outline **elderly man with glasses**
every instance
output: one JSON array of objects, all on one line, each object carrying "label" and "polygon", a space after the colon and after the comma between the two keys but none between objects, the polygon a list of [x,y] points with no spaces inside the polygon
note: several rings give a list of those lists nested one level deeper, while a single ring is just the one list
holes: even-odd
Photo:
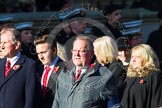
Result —
[{"label": "elderly man with glasses", "polygon": [[113,75],[112,74],[107,68],[103,66],[99,66],[99,65],[92,62],[92,61],[94,54],[93,47],[93,43],[89,38],[82,35],[78,36],[77,36],[73,43],[72,56],[72,61],[65,63],[65,67],[60,73],[57,80],[55,97],[52,108],[103,108],[107,108],[108,106],[114,108],[118,108],[119,104],[115,103],[107,105],[107,102],[112,99],[110,98],[116,96],[116,86]]}]

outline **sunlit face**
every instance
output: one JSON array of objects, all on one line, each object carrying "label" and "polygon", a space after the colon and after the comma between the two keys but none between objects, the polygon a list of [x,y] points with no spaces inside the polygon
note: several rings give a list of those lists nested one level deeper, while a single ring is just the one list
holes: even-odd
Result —
[{"label": "sunlit face", "polygon": [[134,69],[141,67],[145,65],[144,59],[140,56],[140,52],[138,51],[133,51],[131,56],[130,65],[132,65]]},{"label": "sunlit face", "polygon": [[93,51],[91,50],[87,50],[87,47],[88,43],[84,40],[76,40],[73,45],[72,54],[72,59],[74,64],[78,67],[83,67],[89,64],[90,63],[93,56]]},{"label": "sunlit face", "polygon": [[49,44],[47,43],[44,43],[36,45],[36,52],[40,61],[41,61],[43,65],[50,65],[56,56],[57,53],[56,48],[51,49]]},{"label": "sunlit face", "polygon": [[21,33],[21,41],[26,44],[33,43],[33,37],[32,30],[23,30]]},{"label": "sunlit face", "polygon": [[18,48],[16,42],[14,42],[12,41],[12,37],[13,33],[11,31],[7,31],[1,34],[1,51],[2,55],[8,58],[13,58],[11,57],[15,56],[15,50]]}]

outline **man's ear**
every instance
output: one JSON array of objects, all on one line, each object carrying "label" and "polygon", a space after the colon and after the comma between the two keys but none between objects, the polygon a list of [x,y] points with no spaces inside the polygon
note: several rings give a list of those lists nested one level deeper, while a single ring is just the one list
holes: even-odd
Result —
[{"label": "man's ear", "polygon": [[93,59],[94,53],[94,51],[91,51],[91,56]]},{"label": "man's ear", "polygon": [[53,48],[51,49],[52,53],[52,59],[54,59],[57,55],[57,48]]},{"label": "man's ear", "polygon": [[57,54],[57,48],[52,48],[52,51]]},{"label": "man's ear", "polygon": [[15,49],[19,49],[21,46],[21,42],[20,41],[16,41],[15,44]]}]

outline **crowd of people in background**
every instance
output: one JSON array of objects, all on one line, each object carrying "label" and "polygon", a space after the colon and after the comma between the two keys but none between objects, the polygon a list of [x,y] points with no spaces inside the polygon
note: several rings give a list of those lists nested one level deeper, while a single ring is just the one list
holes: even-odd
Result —
[{"label": "crowd of people in background", "polygon": [[31,12],[46,11],[57,11],[68,8],[72,5],[70,5],[71,3],[71,1],[69,0],[45,0],[47,1],[41,0],[5,0],[7,1],[0,0],[0,13],[8,13],[23,12]]},{"label": "crowd of people in background", "polygon": [[92,8],[92,10],[96,8],[101,9],[105,4],[111,4],[116,3],[120,5],[120,7],[125,8],[129,8],[133,9],[138,8],[143,8],[151,10],[159,10],[157,9],[161,8],[161,4],[160,0],[154,0],[156,1],[148,0],[131,0],[133,1],[125,0],[120,0],[122,1],[114,0],[102,0],[104,1],[96,0],[83,0],[85,1],[77,0],[4,0],[0,0],[0,13],[8,13],[25,12],[33,12],[50,11],[56,11],[63,10],[69,8],[74,7],[74,5],[78,5],[82,6],[84,3],[84,5],[88,5],[91,10]]},{"label": "crowd of people in background", "polygon": [[[124,37],[119,26],[122,16],[121,11],[121,7],[117,5],[107,5],[105,8],[105,26],[111,31],[112,36],[102,33],[96,29],[91,29],[92,31],[87,34],[86,29],[88,25],[87,23],[79,21],[73,21],[68,24],[55,36],[49,33],[41,33],[35,38],[33,34],[32,23],[23,23],[13,24],[9,23],[1,25],[0,34],[0,78],[0,108],[158,108],[162,107],[162,78],[161,69],[162,65],[161,56],[161,49],[160,44],[161,40],[160,35],[161,31],[161,27],[150,35],[147,43],[142,43],[141,40],[133,43],[133,39],[138,41],[134,38],[142,36],[138,34],[131,34],[131,38]],[[85,17],[86,13],[78,12],[66,17],[68,19],[80,17]],[[57,5],[56,11],[64,7],[68,6],[68,1],[64,0]],[[38,3],[39,10],[46,9],[46,5],[51,1],[45,1],[43,5]],[[160,19],[160,25],[162,18],[162,11],[160,10],[157,17]],[[51,10],[56,4],[54,3],[50,3]],[[35,2],[40,2],[39,0]]]}]

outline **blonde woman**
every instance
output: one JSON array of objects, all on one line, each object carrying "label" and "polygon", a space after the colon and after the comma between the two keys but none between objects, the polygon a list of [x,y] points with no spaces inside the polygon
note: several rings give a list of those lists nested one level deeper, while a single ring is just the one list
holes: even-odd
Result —
[{"label": "blonde woman", "polygon": [[[95,40],[93,44],[94,44],[94,52],[97,60],[100,65],[101,63],[101,65],[106,67],[111,71],[114,76],[118,89],[120,89],[120,86],[123,82],[126,76],[126,73],[124,69],[121,61],[119,61],[117,57],[118,57],[118,49],[117,44],[114,40],[114,39],[108,36],[102,36],[104,37],[100,37]],[[107,108],[109,108],[110,107],[112,103],[118,103],[118,97],[114,97],[110,98],[110,99],[107,104]],[[119,94],[118,94],[119,96],[121,95]]]},{"label": "blonde woman", "polygon": [[149,45],[143,44],[141,44],[137,46],[136,45],[133,49],[132,47],[131,54],[130,65],[129,65],[127,73],[127,77],[124,84],[123,85],[123,96],[121,102],[123,108],[156,108],[162,105],[162,86],[161,82],[162,80],[161,73],[159,67],[159,62],[157,56],[153,50]]},{"label": "blonde woman", "polygon": [[123,66],[121,61],[119,61],[117,57],[118,57],[118,49],[117,44],[114,40],[114,39],[108,36],[102,36],[104,37],[100,37],[95,40],[93,44],[94,44],[94,52],[97,60],[102,66],[106,66],[114,75],[117,85],[118,86],[122,83],[125,78],[126,74],[124,73],[126,73]]}]

